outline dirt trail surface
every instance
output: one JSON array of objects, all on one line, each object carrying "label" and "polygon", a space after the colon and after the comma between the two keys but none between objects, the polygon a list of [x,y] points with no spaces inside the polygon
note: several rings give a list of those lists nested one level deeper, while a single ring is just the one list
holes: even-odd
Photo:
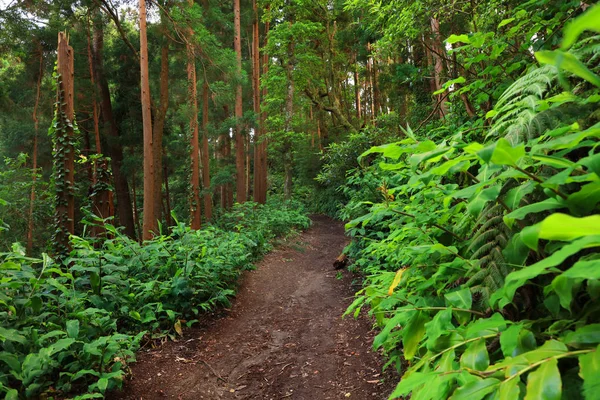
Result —
[{"label": "dirt trail surface", "polygon": [[332,263],[342,250],[347,241],[341,224],[325,217],[315,215],[311,229],[289,240],[265,257],[255,270],[245,274],[237,297],[231,309],[222,317],[211,320],[202,327],[185,331],[182,339],[139,354],[138,361],[132,368],[132,380],[126,383],[124,391],[112,394],[114,399],[273,399],[319,400],[324,399],[386,399],[392,390],[392,379],[384,379],[381,374],[382,360],[379,355],[370,351],[373,336],[372,323],[366,318],[340,318],[352,298],[356,286],[352,287],[354,276],[347,271],[342,271],[343,279],[332,267]]}]

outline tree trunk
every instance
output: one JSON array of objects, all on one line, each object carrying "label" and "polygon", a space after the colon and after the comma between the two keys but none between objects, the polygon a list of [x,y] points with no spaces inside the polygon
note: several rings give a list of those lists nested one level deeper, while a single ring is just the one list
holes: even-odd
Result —
[{"label": "tree trunk", "polygon": [[165,187],[166,212],[166,218],[167,226],[170,227],[173,225],[171,215],[171,211],[172,209],[170,201],[169,182],[168,175],[168,171],[167,164],[163,162],[163,176]]},{"label": "tree trunk", "polygon": [[38,150],[38,122],[37,112],[39,104],[40,96],[41,83],[43,75],[43,51],[41,43],[38,48],[39,52],[39,67],[37,85],[36,98],[32,118],[34,122],[34,135],[32,157],[32,184],[30,194],[30,204],[28,216],[27,245],[26,249],[28,255],[32,255],[33,241],[34,221],[33,217],[35,204],[37,172]]},{"label": "tree trunk", "polygon": [[66,255],[70,249],[69,235],[74,234],[75,203],[74,186],[74,165],[75,154],[74,141],[74,64],[73,59],[74,55],[73,48],[69,45],[66,33],[58,32],[57,71],[59,78],[57,87],[56,126],[54,134],[54,178],[56,190],[56,199],[55,220],[56,228],[53,240],[53,244],[56,252],[61,255]]},{"label": "tree trunk", "polygon": [[210,178],[210,158],[208,137],[209,107],[209,87],[207,82],[205,81],[203,85],[203,108],[202,129],[203,133],[202,142],[202,172],[204,195],[204,200],[205,216],[206,220],[212,220],[212,198],[210,190],[211,183]]},{"label": "tree trunk", "polygon": [[245,167],[244,163],[245,159],[244,138],[242,131],[243,103],[242,94],[242,87],[240,79],[242,71],[241,36],[241,19],[240,0],[234,0],[234,49],[236,54],[238,78],[238,83],[236,88],[235,107],[236,128],[235,129],[236,165],[236,182],[237,202],[242,203],[246,201],[245,172]]},{"label": "tree trunk", "polygon": [[142,233],[142,240],[150,240],[157,231],[157,221],[154,214],[155,207],[154,194],[155,194],[154,148],[151,114],[151,107],[148,64],[148,52],[146,26],[146,11],[145,0],[139,0],[140,36],[140,61],[141,83],[141,100],[142,106],[144,162],[143,161],[144,175],[143,224]]},{"label": "tree trunk", "polygon": [[111,164],[117,203],[117,211],[119,222],[124,228],[124,233],[130,237],[135,238],[135,228],[129,186],[125,177],[121,171],[123,159],[123,151],[120,142],[119,134],[117,125],[113,115],[111,99],[107,80],[104,74],[103,61],[103,41],[104,37],[101,17],[98,12],[95,18],[93,40],[94,70],[96,81],[101,99],[101,114],[105,128],[105,132],[108,137],[107,146],[107,152],[111,159]]},{"label": "tree trunk", "polygon": [[154,176],[155,180],[154,185],[154,215],[157,220],[161,220],[162,208],[162,167],[162,154],[164,127],[169,104],[169,43],[167,37],[167,27],[164,12],[161,12],[161,30],[163,34],[161,49],[161,59],[159,99],[160,103],[154,113],[153,137],[154,143]]},{"label": "tree trunk", "polygon": [[262,204],[266,203],[266,142],[264,138],[263,118],[261,113],[260,78],[260,62],[259,43],[260,39],[259,30],[259,20],[258,9],[256,0],[253,0],[254,21],[253,24],[253,50],[252,54],[253,76],[253,94],[254,110],[257,119],[257,123],[254,128],[254,184],[253,197],[255,202]]},{"label": "tree trunk", "polygon": [[359,72],[358,68],[359,68],[356,55],[355,53],[354,60],[354,82],[355,96],[356,110],[357,118],[360,125],[360,121],[362,116],[362,108],[360,94]]},{"label": "tree trunk", "polygon": [[[201,226],[200,180],[199,139],[198,115],[197,92],[197,85],[195,59],[195,51],[191,43],[193,33],[190,28],[188,32],[187,53],[188,102],[190,107],[189,123],[191,158],[191,196],[190,201],[191,229],[198,230]],[[189,5],[193,6],[193,0],[188,0]]]},{"label": "tree trunk", "polygon": [[[432,55],[434,62],[434,74],[435,90],[438,90],[442,88],[442,78],[444,67],[444,61],[441,57],[445,52],[441,38],[439,20],[436,18],[431,18],[432,40],[432,47],[434,51]],[[440,102],[439,111],[440,118],[444,118],[447,113],[447,97],[443,93],[437,96],[438,102]]]}]

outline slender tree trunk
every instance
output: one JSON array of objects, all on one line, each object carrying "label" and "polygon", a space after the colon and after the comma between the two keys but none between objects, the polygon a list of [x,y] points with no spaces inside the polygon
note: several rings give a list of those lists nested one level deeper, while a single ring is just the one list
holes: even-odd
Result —
[{"label": "slender tree trunk", "polygon": [[90,81],[92,85],[92,113],[94,128],[95,148],[96,154],[102,154],[100,133],[99,120],[97,99],[97,95],[96,91],[97,87],[95,80],[96,74],[94,70],[94,58],[92,49],[89,29],[87,29],[87,46],[88,60],[90,76]]},{"label": "slender tree trunk", "polygon": [[360,93],[359,72],[358,68],[359,68],[356,55],[355,53],[354,60],[354,82],[356,110],[357,118],[360,125],[360,121],[362,116],[362,109]]},{"label": "slender tree trunk", "polygon": [[[246,201],[245,173],[244,171],[245,167],[244,162],[245,157],[244,138],[242,131],[243,104],[242,93],[242,86],[240,81],[236,86],[235,109],[235,116],[236,120],[235,135],[236,159],[236,182],[237,202],[242,203]],[[234,0],[234,49],[236,54],[238,78],[241,77],[242,71],[241,36],[241,19],[240,0]]]},{"label": "slender tree trunk", "polygon": [[171,209],[172,211],[170,200],[169,184],[167,163],[163,163],[163,176],[165,187],[166,212],[166,218],[167,226],[170,227],[174,224],[173,223],[171,216]]},{"label": "slender tree trunk", "polygon": [[204,196],[205,217],[207,221],[212,219],[212,197],[210,191],[211,184],[210,175],[210,157],[208,137],[209,107],[209,87],[207,82],[205,81],[203,85],[203,106],[202,129],[203,133],[202,142],[202,168]]},{"label": "slender tree trunk", "polygon": [[[190,139],[191,163],[191,196],[190,201],[191,229],[198,230],[201,226],[201,213],[200,190],[200,160],[199,137],[198,114],[197,87],[197,81],[195,59],[195,50],[192,44],[192,40],[194,34],[191,28],[187,32],[187,67],[188,89],[188,100],[190,107],[189,123]],[[193,7],[193,0],[188,0],[188,6]]]},{"label": "slender tree trunk", "polygon": [[153,135],[154,145],[154,176],[155,180],[154,185],[154,215],[157,220],[161,220],[162,208],[162,174],[163,138],[166,116],[169,106],[169,43],[167,37],[167,27],[164,12],[161,12],[161,30],[163,34],[161,49],[161,61],[160,78],[159,99],[160,103],[154,113]]},{"label": "slender tree trunk", "polygon": [[74,55],[73,48],[69,46],[67,34],[59,31],[58,40],[57,72],[59,76],[59,81],[57,87],[57,119],[54,137],[54,176],[56,191],[56,203],[55,220],[56,228],[53,243],[58,254],[66,255],[70,249],[69,235],[74,234],[75,204],[74,181],[74,161],[75,157],[74,136]]},{"label": "slender tree trunk", "polygon": [[142,239],[147,240],[151,239],[157,231],[157,221],[154,214],[155,206],[154,196],[155,192],[154,161],[154,142],[152,128],[150,91],[149,82],[147,37],[146,26],[146,9],[145,0],[139,0],[140,36],[140,61],[141,83],[142,119],[143,120],[144,176],[143,226]]},{"label": "slender tree trunk", "polygon": [[33,246],[34,219],[33,217],[35,205],[37,173],[38,149],[38,134],[39,122],[37,114],[39,103],[41,90],[41,86],[43,74],[43,50],[40,44],[38,48],[39,52],[39,67],[37,85],[36,98],[32,118],[34,122],[34,135],[32,157],[32,184],[30,194],[30,203],[28,217],[27,245],[26,249],[28,254],[31,255]]},{"label": "slender tree trunk", "polygon": [[136,229],[137,233],[137,237],[141,238],[142,237],[139,216],[139,211],[137,201],[137,197],[136,176],[136,170],[132,171],[132,188],[133,210],[134,222]]},{"label": "slender tree trunk", "polygon": [[120,141],[118,129],[113,113],[110,93],[108,83],[104,74],[103,57],[103,48],[104,38],[102,22],[99,11],[95,17],[94,26],[93,42],[94,66],[95,80],[99,90],[101,99],[101,112],[106,134],[109,138],[107,145],[107,152],[111,159],[112,174],[114,180],[117,204],[117,212],[120,224],[124,227],[124,233],[133,239],[136,235],[129,186],[125,177],[121,170],[123,159],[123,151]]},{"label": "slender tree trunk", "polygon": [[260,39],[259,32],[259,19],[257,1],[252,0],[254,16],[253,26],[252,57],[253,89],[253,97],[254,111],[257,117],[257,123],[254,128],[254,184],[253,197],[255,202],[263,204],[266,202],[266,171],[262,168],[265,166],[266,148],[263,144],[264,140],[263,133],[263,127],[261,111],[260,82],[260,62],[259,43]]},{"label": "slender tree trunk", "polygon": [[[438,18],[431,18],[432,40],[432,47],[435,51],[432,56],[434,60],[434,70],[435,90],[438,90],[442,88],[442,76],[444,69],[444,61],[441,56],[441,55],[445,53],[440,33],[440,26]],[[447,113],[447,100],[443,93],[438,96],[438,102],[440,102],[439,112],[440,118],[444,118]]]}]

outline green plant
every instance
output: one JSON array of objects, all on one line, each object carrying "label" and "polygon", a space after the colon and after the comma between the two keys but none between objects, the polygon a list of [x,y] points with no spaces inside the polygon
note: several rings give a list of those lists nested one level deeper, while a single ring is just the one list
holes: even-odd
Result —
[{"label": "green plant", "polygon": [[[600,260],[597,249],[600,245],[598,144],[600,136],[597,107],[600,100],[597,62],[599,37],[576,38],[584,29],[600,32],[595,16],[600,8],[596,5],[567,26],[562,49],[535,53],[542,66],[531,69],[504,92],[486,118],[494,118],[484,144],[460,131],[438,143],[407,131],[405,140],[372,148],[361,155],[363,168],[348,188],[369,184],[360,177],[378,180],[378,201],[364,200],[360,190],[355,189],[346,210],[368,210],[345,225],[354,241],[346,250],[367,277],[367,283],[346,313],[356,315],[367,304],[381,329],[374,342],[374,348],[382,348],[403,376],[391,398],[411,395],[411,399],[524,399],[597,398],[600,333],[598,299]],[[568,108],[578,112],[554,118]],[[374,156],[379,156],[378,164],[368,165]]]}]

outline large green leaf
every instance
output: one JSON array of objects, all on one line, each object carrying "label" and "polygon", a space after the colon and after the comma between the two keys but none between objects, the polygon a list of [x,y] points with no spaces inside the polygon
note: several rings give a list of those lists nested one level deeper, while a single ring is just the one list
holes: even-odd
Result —
[{"label": "large green leaf", "polygon": [[454,392],[450,400],[479,400],[483,399],[486,395],[492,392],[498,388],[501,381],[497,379],[493,378],[486,378],[488,379],[477,380],[460,387]]},{"label": "large green leaf", "polygon": [[563,39],[561,46],[562,49],[566,50],[574,44],[580,35],[582,33],[587,30],[598,32],[600,32],[600,5],[596,4],[590,8],[584,13],[572,21],[564,28]]},{"label": "large green leaf", "polygon": [[550,360],[543,363],[534,371],[529,374],[527,381],[527,392],[524,400],[561,400],[562,394],[562,382],[557,359],[551,358]]},{"label": "large green leaf", "polygon": [[578,215],[584,215],[590,213],[600,201],[600,180],[595,182],[592,182],[585,185],[578,191],[568,196],[567,201],[571,213]]},{"label": "large green leaf", "polygon": [[425,333],[425,323],[429,321],[429,317],[425,312],[417,311],[403,330],[403,334],[402,338],[404,357],[408,360],[412,360],[416,353],[420,342],[423,338]]},{"label": "large green leaf", "polygon": [[595,235],[600,235],[600,215],[595,215],[581,218],[573,217],[569,215],[560,213],[556,213],[549,216],[539,223],[535,225],[523,229],[521,236],[524,242],[532,249],[537,250],[538,240],[541,239],[565,241],[570,241],[581,237]]},{"label": "large green leaf", "polygon": [[540,63],[554,65],[559,69],[563,69],[599,87],[600,87],[600,77],[591,71],[579,60],[572,54],[558,50],[553,51],[545,50],[543,51],[535,52],[535,56]]},{"label": "large green leaf", "polygon": [[538,213],[544,211],[566,207],[565,206],[564,202],[558,199],[553,198],[549,198],[539,202],[535,203],[524,206],[516,209],[508,214],[504,216],[504,220],[507,225],[512,226],[515,220],[521,220],[531,213]]},{"label": "large green leaf", "polygon": [[396,388],[390,397],[391,399],[406,395],[410,393],[417,388],[431,381],[435,373],[411,372],[413,373],[408,374],[402,377]]},{"label": "large green leaf", "polygon": [[579,328],[574,332],[569,333],[565,338],[564,341],[571,346],[590,345],[596,345],[600,343],[600,324],[590,324]]},{"label": "large green leaf", "polygon": [[510,302],[518,288],[522,286],[529,280],[546,273],[553,272],[560,272],[556,267],[563,263],[569,257],[586,248],[600,246],[600,236],[589,236],[574,241],[565,245],[548,257],[530,266],[525,267],[520,270],[512,272],[505,278],[505,283],[501,291],[496,292],[489,300],[494,303],[503,296]]},{"label": "large green leaf", "polygon": [[586,400],[596,400],[600,399],[600,345],[594,351],[588,354],[581,355],[579,358],[579,364],[580,370],[579,374],[583,380],[583,391]]},{"label": "large green leaf", "polygon": [[489,355],[487,350],[486,345],[485,339],[479,339],[469,345],[461,357],[460,361],[461,367],[465,367],[473,370],[484,371],[489,365]]},{"label": "large green leaf", "polygon": [[487,163],[491,163],[499,165],[503,165],[516,166],[519,160],[525,156],[525,149],[523,144],[517,145],[516,147],[512,147],[510,143],[505,138],[501,138],[496,142],[484,148],[478,152],[478,156]]}]

